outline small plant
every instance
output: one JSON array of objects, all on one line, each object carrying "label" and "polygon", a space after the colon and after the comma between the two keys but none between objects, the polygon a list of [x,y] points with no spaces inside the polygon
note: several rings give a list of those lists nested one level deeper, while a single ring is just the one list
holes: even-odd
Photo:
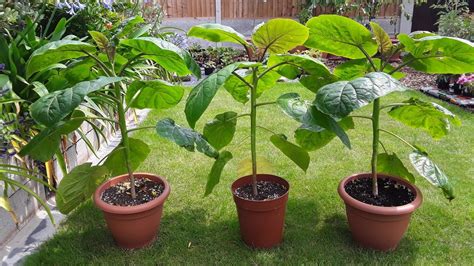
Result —
[{"label": "small plant", "polygon": [[438,13],[439,18],[436,24],[438,27],[438,33],[441,35],[466,39],[472,41],[474,40],[474,17],[470,14],[468,2],[464,0],[449,0],[447,1],[438,1],[438,3],[431,6],[431,8],[440,10]]},{"label": "small plant", "polygon": [[[246,117],[250,117],[250,145],[252,165],[252,180],[253,194],[257,196],[257,174],[258,170],[256,145],[257,139],[257,129],[262,129],[268,132],[273,132],[257,122],[257,109],[270,104],[280,104],[285,111],[290,112],[289,95],[283,95],[274,102],[257,102],[258,97],[273,87],[282,75],[294,78],[302,72],[309,73],[329,73],[328,69],[319,61],[306,55],[300,55],[284,54],[289,50],[304,43],[308,35],[308,31],[306,27],[292,20],[286,19],[273,19],[256,27],[251,39],[256,46],[256,50],[245,40],[244,36],[229,27],[216,24],[205,24],[192,27],[187,35],[215,42],[229,42],[242,45],[247,52],[250,61],[235,62],[214,73],[194,87],[187,98],[185,110],[186,117],[191,129],[185,128],[178,125],[171,119],[164,119],[158,123],[157,130],[160,135],[191,151],[197,150],[212,158],[216,159],[209,175],[206,187],[205,195],[210,194],[215,186],[219,181],[222,170],[228,161],[232,159],[232,154],[222,149],[232,141],[236,128],[237,122]],[[230,111],[218,115],[204,126],[203,134],[194,131],[196,123],[208,107],[217,91],[221,87],[225,88],[235,100],[244,104],[250,101],[249,112],[240,114]],[[302,169],[306,171],[309,164],[309,156],[307,152],[291,142],[282,134],[272,133],[271,142]],[[266,60],[267,52],[271,56]]]},{"label": "small plant", "polygon": [[[336,119],[343,119],[349,116],[353,111],[373,102],[372,116],[362,117],[354,117],[371,120],[373,133],[371,166],[372,172],[372,192],[375,198],[378,194],[377,175],[380,172],[402,177],[414,182],[414,178],[395,153],[389,153],[382,144],[384,152],[378,151],[381,144],[380,133],[394,137],[413,150],[408,157],[416,171],[432,184],[442,189],[446,197],[450,200],[454,198],[453,188],[449,183],[447,177],[430,158],[426,150],[381,127],[379,119],[381,110],[387,110],[390,117],[409,126],[422,129],[435,139],[439,139],[447,134],[452,124],[460,126],[460,121],[451,112],[435,103],[424,102],[419,99],[410,99],[404,102],[381,104],[382,97],[392,92],[406,90],[395,78],[399,75],[398,70],[406,66],[428,73],[445,73],[458,74],[474,71],[474,45],[467,41],[454,38],[440,36],[425,32],[415,32],[409,35],[401,33],[398,37],[400,43],[394,47],[389,37],[378,24],[371,23],[373,34],[359,24],[347,18],[331,15],[323,15],[310,20],[307,25],[310,29],[310,36],[306,45],[320,50],[352,59],[336,68],[333,72],[342,80],[325,86],[318,90],[314,104],[318,110]],[[403,63],[395,67],[387,61],[397,51],[407,52],[403,59]],[[380,57],[374,57],[378,53]]]},{"label": "small plant", "polygon": [[[139,16],[128,20],[115,31],[111,39],[96,31],[89,32],[96,45],[74,40],[60,40],[46,44],[32,54],[26,65],[26,76],[30,77],[59,64],[66,64],[66,71],[71,71],[83,79],[72,85],[55,91],[47,91],[30,106],[31,117],[42,127],[41,132],[37,135],[21,150],[20,155],[28,155],[39,160],[48,160],[57,152],[61,136],[69,134],[79,128],[83,122],[98,121],[120,127],[121,141],[119,146],[108,154],[97,166],[87,163],[77,166],[64,176],[58,187],[59,195],[57,202],[59,210],[64,213],[68,213],[90,197],[97,187],[110,175],[115,176],[127,173],[131,184],[131,198],[136,198],[134,171],[146,157],[150,151],[147,144],[140,140],[128,137],[131,131],[145,128],[127,129],[126,122],[126,112],[136,108],[168,108],[177,104],[183,96],[184,89],[161,80],[142,80],[139,66],[150,60],[167,70],[181,76],[191,73],[200,76],[199,68],[191,58],[189,53],[164,40],[152,37],[143,36],[147,31],[136,31],[136,27],[143,21]],[[107,106],[118,115],[118,120],[94,109],[90,99],[98,99],[107,102]],[[92,77],[81,75],[84,71],[93,73]]]}]

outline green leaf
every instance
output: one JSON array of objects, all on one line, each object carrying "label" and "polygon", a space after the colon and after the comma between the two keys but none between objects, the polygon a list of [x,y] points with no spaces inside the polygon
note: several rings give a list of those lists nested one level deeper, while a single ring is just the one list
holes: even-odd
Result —
[{"label": "green leaf", "polygon": [[394,153],[392,154],[382,153],[377,155],[377,172],[392,175],[397,177],[401,177],[408,180],[412,183],[414,183],[415,179],[414,177],[403,164],[399,157]]},{"label": "green leaf", "polygon": [[401,83],[386,73],[380,72],[373,72],[351,81],[341,81],[330,84],[323,87],[318,91],[315,103],[319,110],[336,118],[341,118],[346,116],[353,111],[362,107],[368,104],[374,100],[395,91],[402,91],[406,89]]},{"label": "green leaf", "polygon": [[392,55],[394,47],[391,40],[389,36],[384,30],[381,26],[374,22],[370,22],[370,25],[375,37],[378,47],[378,51],[382,56],[386,57]]},{"label": "green leaf", "polygon": [[184,94],[184,89],[180,86],[175,86],[165,81],[159,80],[134,80],[127,89],[126,98],[127,104],[131,107],[141,109],[149,108],[160,109],[165,109],[178,105]]},{"label": "green leaf", "polygon": [[377,44],[369,30],[362,25],[352,19],[336,15],[320,15],[309,20],[306,25],[309,29],[309,37],[305,45],[305,46],[317,49],[321,51],[348,58],[352,59],[365,58],[364,53],[358,48],[361,48],[365,50],[370,57],[377,53]]},{"label": "green leaf", "polygon": [[13,220],[18,227],[19,223],[19,222],[17,217],[11,205],[7,196],[0,196],[0,208],[2,208],[6,211],[9,212]]},{"label": "green leaf", "polygon": [[27,63],[26,70],[26,77],[29,78],[33,74],[47,68],[51,65],[67,60],[86,56],[85,52],[93,53],[97,50],[93,45],[86,43],[78,41],[70,40],[61,40],[48,43],[33,52],[30,57]]},{"label": "green leaf", "polygon": [[429,36],[418,39],[413,39],[405,34],[400,34],[399,41],[405,46],[405,50],[410,53],[404,57],[403,61],[416,70],[433,74],[458,74],[474,72],[474,44],[466,40],[456,38],[439,36]]},{"label": "green leaf", "polygon": [[281,95],[276,101],[277,104],[285,114],[286,114],[297,121],[303,123],[304,121],[305,116],[308,110],[308,107],[309,103],[302,100],[300,95],[296,93],[288,93]]},{"label": "green leaf", "polygon": [[231,153],[227,151],[222,151],[214,163],[208,176],[208,182],[207,180],[205,195],[203,196],[208,196],[212,191],[215,186],[219,183],[220,179],[223,169],[225,166],[233,157]]},{"label": "green leaf", "polygon": [[213,23],[207,23],[191,27],[188,32],[188,36],[200,38],[206,40],[213,42],[229,42],[233,43],[240,44],[246,47],[250,45],[246,41],[244,36],[236,31],[231,27]]},{"label": "green leaf", "polygon": [[[334,71],[334,75],[336,75],[341,80],[351,80],[365,75],[368,73],[373,72],[373,69],[370,63],[367,59],[363,58],[364,59],[355,59],[347,61],[335,67]],[[372,60],[375,66],[379,69],[381,68],[383,62],[378,58],[373,58]],[[405,77],[405,74],[401,72],[396,72],[391,74],[394,78],[399,79]],[[395,68],[391,65],[387,64],[384,68],[383,72],[388,73],[392,72]]]},{"label": "green leaf", "polygon": [[445,196],[449,200],[455,199],[453,188],[449,182],[447,177],[445,173],[429,158],[427,154],[415,151],[409,155],[410,160],[412,164],[419,174],[427,180],[433,185],[441,188]]},{"label": "green leaf", "polygon": [[45,162],[51,159],[55,153],[59,150],[61,138],[62,135],[66,135],[74,131],[79,128],[82,123],[85,119],[85,114],[81,111],[76,110],[71,116],[71,120],[67,121],[62,121],[55,125],[47,128],[42,131],[36,135],[23,147],[19,153],[21,157],[28,155],[32,158],[40,161]]},{"label": "green leaf", "polygon": [[347,135],[341,126],[333,119],[328,115],[323,113],[316,109],[316,107],[302,100],[299,94],[295,93],[289,93],[281,96],[277,99],[277,103],[283,111],[283,112],[291,117],[297,121],[303,123],[301,128],[315,132],[319,132],[323,129],[329,130],[335,133],[348,148],[351,148],[350,141]]},{"label": "green leaf", "polygon": [[451,123],[455,125],[461,125],[460,121],[456,116],[446,109],[437,104],[425,102],[418,99],[413,98],[405,102],[409,105],[398,106],[394,107],[388,113],[391,117],[411,127],[420,128],[427,132],[432,137],[435,139],[439,139],[445,136],[450,131]]},{"label": "green leaf", "polygon": [[171,43],[155,37],[140,37],[133,39],[125,39],[120,41],[120,45],[133,48],[138,53],[142,53],[144,58],[152,60],[168,71],[176,73],[181,76],[192,73],[188,66],[190,66],[189,60],[187,52],[183,50]]},{"label": "green leaf", "polygon": [[282,75],[290,79],[295,79],[299,74],[303,73],[310,75],[316,75],[320,77],[329,77],[331,74],[330,70],[320,61],[312,57],[307,55],[291,54],[280,54],[276,55],[270,55],[268,62],[268,67],[270,67],[279,64],[284,64],[278,68],[278,72]]},{"label": "green leaf", "polygon": [[340,80],[338,77],[332,74],[328,76],[322,76],[318,74],[314,74],[312,75],[308,75],[302,76],[299,80],[301,84],[311,91],[315,93],[317,93],[320,88],[324,86],[335,82]]},{"label": "green leaf", "polygon": [[[319,149],[323,147],[329,143],[336,135],[333,131],[327,130],[322,127],[313,126],[309,128],[303,125],[295,131],[295,137],[296,143],[306,150],[311,151]],[[346,117],[339,121],[338,123],[340,127],[344,130],[354,129],[354,124],[352,118]]]},{"label": "green leaf", "polygon": [[91,198],[91,197],[99,185],[104,182],[105,179],[108,172],[107,168],[102,166],[94,166],[90,163],[86,163],[76,167],[68,174],[63,177],[58,187],[58,194],[56,198],[57,206],[61,213],[68,214],[82,203]]},{"label": "green leaf", "polygon": [[185,51],[184,57],[187,67],[191,72],[198,80],[201,79],[201,68],[193,58],[189,51]]},{"label": "green leaf", "polygon": [[156,128],[157,133],[162,137],[167,139],[177,144],[178,146],[183,147],[189,151],[194,151],[195,149],[209,157],[214,158],[218,158],[219,152],[207,142],[204,136],[195,131],[191,129],[182,127],[176,124],[175,121],[169,118],[158,121]]},{"label": "green leaf", "polygon": [[206,123],[203,133],[206,138],[210,144],[218,150],[220,150],[231,142],[234,136],[236,130],[237,118],[237,113],[230,111],[218,115],[212,120]]},{"label": "green leaf", "polygon": [[122,21],[118,28],[117,32],[117,36],[118,38],[122,38],[127,36],[132,33],[136,26],[140,24],[145,22],[145,20],[140,16],[135,16],[126,19]]},{"label": "green leaf", "polygon": [[107,37],[103,34],[99,32],[95,31],[89,31],[89,33],[99,49],[105,49],[108,47],[109,43],[109,41]]},{"label": "green leaf", "polygon": [[[248,102],[249,98],[249,93],[250,88],[243,81],[233,75],[228,78],[224,84],[224,88],[231,94],[233,98],[239,102],[244,103]],[[256,97],[259,98],[262,94],[264,92],[274,87],[278,80],[281,76],[278,72],[274,70],[270,70],[263,76],[259,79],[256,92]],[[250,84],[253,84],[253,75],[254,74],[250,73],[242,78]],[[259,67],[257,71],[257,75],[260,75],[264,71],[268,69],[267,67]]]},{"label": "green leaf", "polygon": [[235,63],[225,67],[219,71],[211,75],[207,78],[202,81],[193,88],[187,98],[186,102],[185,111],[187,121],[191,128],[194,128],[197,121],[208,107],[211,101],[215,95],[217,91],[232,74],[234,70],[238,69],[240,63]]},{"label": "green leaf", "polygon": [[87,94],[96,91],[109,84],[122,80],[122,78],[116,77],[100,77],[98,80],[80,82],[72,87],[67,89],[50,93],[40,98],[30,106],[31,115],[35,121],[43,125],[50,127],[54,125],[66,117],[81,104]]},{"label": "green leaf", "polygon": [[[108,169],[112,176],[116,176],[127,173],[128,171],[126,163],[126,159],[125,148],[121,142],[108,156],[103,165]],[[147,157],[150,152],[149,146],[144,142],[138,139],[133,138],[129,138],[129,151],[130,167],[132,172],[136,170],[140,165]]]},{"label": "green leaf", "polygon": [[309,165],[310,159],[309,154],[305,150],[298,146],[290,142],[288,142],[286,137],[282,134],[276,134],[272,135],[270,139],[273,144],[297,165],[304,171],[306,171]]},{"label": "green leaf", "polygon": [[278,18],[269,20],[266,22],[256,26],[252,35],[252,41],[256,46],[264,51],[267,51],[271,54],[280,53],[284,53],[299,45],[303,45],[308,37],[308,29],[303,25],[291,19]]},{"label": "green leaf", "polygon": [[4,96],[2,95],[7,95],[11,90],[12,89],[12,85],[10,81],[8,76],[3,74],[0,74],[0,97]]}]

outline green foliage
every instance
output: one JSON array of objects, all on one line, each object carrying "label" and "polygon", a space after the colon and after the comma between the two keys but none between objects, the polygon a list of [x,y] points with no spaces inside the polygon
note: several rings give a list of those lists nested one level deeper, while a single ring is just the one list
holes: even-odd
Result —
[{"label": "green foliage", "polygon": [[420,128],[426,131],[429,135],[435,139],[439,139],[448,134],[452,124],[457,126],[461,126],[461,121],[456,116],[446,109],[437,104],[433,103],[424,102],[418,99],[413,99],[413,98],[405,102],[407,104],[394,107],[387,113],[393,118],[409,126],[416,128]]},{"label": "green foliage", "polygon": [[[164,40],[151,37],[142,37],[136,31],[143,32],[139,28],[144,21],[141,17],[131,17],[115,28],[111,37],[107,37],[104,32],[90,31],[95,45],[75,40],[61,40],[48,43],[33,52],[27,61],[26,70],[27,78],[40,76],[44,73],[54,70],[55,74],[51,75],[46,84],[34,83],[34,90],[39,96],[30,107],[33,119],[42,126],[38,135],[19,153],[23,156],[27,155],[43,160],[49,160],[56,151],[61,137],[75,130],[81,135],[88,146],[93,150],[92,146],[78,126],[83,122],[87,122],[93,129],[96,135],[105,138],[103,131],[108,126],[119,127],[122,140],[120,145],[108,155],[104,163],[96,166],[84,165],[74,169],[60,184],[65,192],[61,196],[60,210],[67,213],[79,205],[82,201],[87,200],[95,189],[102,182],[104,173],[115,175],[128,173],[131,183],[134,183],[133,171],[145,160],[150,150],[144,142],[128,137],[129,131],[126,126],[125,111],[131,108],[149,108],[164,109],[177,105],[183,96],[183,88],[174,86],[164,81],[144,79],[149,69],[159,66],[179,76],[196,72],[196,65],[189,53]],[[79,183],[74,181],[78,175],[84,175]],[[135,186],[132,186],[132,196],[135,195]],[[202,148],[202,143],[198,143],[198,150]],[[74,115],[81,109],[80,116]],[[118,121],[112,117],[118,114]]]},{"label": "green foliage", "polygon": [[[325,77],[331,73],[322,63],[307,56],[298,56],[281,54],[305,42],[308,36],[308,28],[290,19],[272,19],[256,27],[252,35],[253,46],[248,43],[243,36],[230,27],[214,24],[207,24],[195,26],[190,29],[187,35],[215,42],[229,42],[243,45],[249,58],[250,62],[236,62],[214,73],[195,86],[191,91],[187,99],[185,110],[186,118],[191,128],[195,128],[197,122],[211,103],[219,88],[224,87],[236,101],[244,104],[250,101],[250,113],[240,114],[230,111],[218,115],[204,126],[204,137],[195,131],[177,126],[171,118],[160,121],[157,126],[158,134],[174,142],[180,146],[192,151],[196,148],[200,150],[199,143],[204,143],[205,151],[212,150],[211,154],[205,152],[207,156],[217,158],[209,175],[205,194],[208,195],[219,181],[223,168],[232,157],[230,153],[224,150],[220,155],[216,152],[229,144],[232,140],[236,130],[237,119],[244,116],[250,116],[251,122],[250,138],[253,184],[256,188],[257,163],[256,151],[257,107],[273,103],[257,103],[257,98],[271,89],[282,75],[294,78],[304,72]],[[270,139],[274,145],[302,169],[306,171],[309,164],[309,156],[305,150],[289,142],[280,135],[274,135]],[[265,57],[267,53],[271,55],[267,63]]]},{"label": "green foliage", "polygon": [[184,89],[179,86],[175,86],[167,82],[160,80],[152,80],[146,81],[136,80],[131,83],[128,89],[125,97],[127,104],[131,107],[141,109],[149,108],[160,109],[164,109],[172,107],[176,105],[180,102],[182,98],[184,93]]},{"label": "green foliage", "polygon": [[[401,176],[413,181],[413,177],[395,154],[383,153],[379,155],[378,148],[380,140],[379,133],[383,132],[394,137],[414,150],[419,149],[397,135],[380,127],[379,123],[380,111],[388,107],[392,107],[388,114],[393,118],[409,126],[423,129],[437,140],[448,133],[451,125],[460,125],[460,121],[452,113],[436,104],[423,102],[414,98],[402,103],[389,104],[384,106],[380,104],[382,97],[396,91],[406,90],[396,79],[402,77],[397,71],[406,65],[427,73],[445,73],[456,74],[474,71],[474,45],[469,41],[455,38],[439,36],[426,32],[415,32],[411,34],[399,34],[400,45],[393,46],[387,34],[376,23],[371,23],[373,34],[361,25],[349,19],[332,15],[323,15],[309,20],[307,25],[310,29],[310,35],[306,44],[311,47],[352,59],[336,68],[333,75],[342,80],[324,86],[318,90],[314,104],[319,111],[339,120],[348,118],[352,112],[373,102],[372,116],[357,117],[371,120],[373,133],[372,170],[376,178],[377,171]],[[433,184],[442,188],[448,200],[454,198],[451,187],[446,177],[436,165],[420,152],[410,154],[410,159],[420,175],[428,179]],[[304,127],[296,131],[296,141],[305,148],[314,149],[330,141],[332,135],[322,131],[311,132]],[[397,51],[408,53],[404,56],[402,65],[395,67],[387,61]],[[319,141],[313,141],[312,137],[320,137]],[[381,58],[372,58],[378,52]],[[377,195],[377,187],[372,192]],[[339,131],[333,129],[334,134]],[[339,132],[343,129],[340,125]]]},{"label": "green foliage", "polygon": [[92,166],[92,163],[85,163],[74,168],[71,172],[64,176],[58,187],[58,195],[56,199],[57,206],[60,211],[65,214],[69,213],[77,207],[83,202],[90,198],[100,184],[105,180],[109,170],[103,166]]},{"label": "green foliage", "polygon": [[405,87],[399,82],[388,74],[381,72],[372,72],[360,78],[357,78],[351,81],[341,81],[330,84],[323,87],[318,91],[315,103],[319,110],[330,115],[335,118],[341,118],[346,116],[352,112],[368,104],[374,100],[395,91],[404,91]]},{"label": "green foliage", "polygon": [[336,55],[353,59],[364,58],[366,53],[370,56],[376,55],[377,49],[377,44],[369,30],[362,25],[349,18],[335,15],[320,15],[309,20],[306,25],[309,29],[310,33],[309,37],[305,44],[306,46]]},{"label": "green foliage", "polygon": [[228,145],[232,140],[236,130],[237,118],[237,113],[230,111],[215,116],[214,120],[207,122],[203,130],[203,134],[212,146],[219,150]]},{"label": "green foliage", "polygon": [[158,122],[156,126],[156,130],[158,134],[162,137],[167,139],[188,150],[193,152],[196,150],[212,158],[219,158],[219,152],[212,146],[207,142],[203,135],[191,129],[182,127],[178,125],[171,118],[167,118]]},{"label": "green foliage", "polygon": [[108,154],[107,158],[103,164],[107,168],[109,172],[112,176],[116,176],[128,173],[128,168],[126,164],[128,163],[131,171],[135,171],[140,165],[147,157],[150,152],[150,149],[146,143],[138,139],[133,138],[129,138],[129,155],[130,159],[127,160],[127,157],[125,153],[125,146],[121,143],[111,152]]}]

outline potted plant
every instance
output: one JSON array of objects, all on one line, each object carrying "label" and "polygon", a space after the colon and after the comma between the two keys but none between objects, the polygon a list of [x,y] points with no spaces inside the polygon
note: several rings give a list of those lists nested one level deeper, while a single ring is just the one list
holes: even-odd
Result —
[{"label": "potted plant", "polygon": [[[353,175],[345,178],[340,183],[338,191],[345,204],[349,224],[353,237],[360,245],[381,250],[390,250],[395,249],[407,228],[411,214],[422,202],[421,192],[414,184],[415,179],[395,153],[391,153],[383,146],[380,136],[382,134],[398,139],[410,149],[409,160],[417,172],[432,184],[442,189],[447,199],[452,200],[455,196],[447,177],[431,159],[424,149],[381,127],[379,118],[381,111],[388,110],[388,115],[398,121],[412,127],[422,129],[435,139],[439,139],[447,134],[451,125],[459,125],[460,121],[451,112],[437,104],[413,98],[401,103],[382,103],[382,97],[390,93],[407,89],[394,77],[400,77],[399,69],[406,66],[423,72],[435,74],[442,73],[457,74],[474,71],[474,49],[474,45],[469,41],[422,32],[397,35],[400,42],[397,46],[393,46],[386,32],[377,24],[371,23],[372,32],[353,20],[335,15],[322,15],[312,19],[307,23],[310,33],[306,46],[351,59],[335,68],[334,73],[340,81],[326,85],[318,90],[313,104],[315,108],[337,120],[350,117],[368,119],[372,124],[372,149],[371,172]],[[401,64],[393,67],[388,61],[392,54],[400,50],[406,53]],[[373,102],[372,116],[351,115],[350,113]],[[381,54],[379,58],[374,57],[377,53]]]},{"label": "potted plant", "polygon": [[[49,159],[57,152],[61,136],[69,134],[79,128],[83,122],[107,123],[113,127],[118,126],[121,136],[121,143],[96,165],[85,163],[77,166],[63,177],[58,187],[57,206],[61,212],[67,214],[93,195],[96,205],[103,211],[108,227],[119,246],[125,248],[137,248],[148,245],[154,240],[159,227],[163,204],[170,192],[170,187],[165,178],[152,174],[134,172],[150,151],[148,145],[141,140],[128,136],[132,131],[146,128],[127,129],[126,113],[134,108],[152,108],[161,109],[175,106],[182,98],[185,89],[158,79],[152,80],[142,79],[141,70],[146,60],[151,60],[166,70],[180,76],[192,73],[199,77],[200,73],[199,67],[191,58],[189,53],[164,40],[147,36],[142,17],[135,17],[127,20],[112,31],[109,38],[100,32],[90,31],[94,44],[73,40],[63,40],[52,42],[35,51],[29,58],[26,68],[27,76],[36,75],[44,70],[60,64],[76,77],[83,77],[83,72],[92,74],[86,78],[59,90],[48,91],[30,106],[31,116],[42,127],[42,131],[37,135],[21,150],[20,154],[41,160]],[[94,99],[102,101],[117,115],[117,120],[94,108]]]},{"label": "potted plant", "polygon": [[[217,24],[205,24],[192,27],[187,35],[215,42],[229,42],[243,45],[249,57],[250,62],[236,62],[227,66],[203,80],[192,89],[186,101],[185,113],[190,128],[182,127],[169,118],[160,121],[157,125],[158,134],[191,151],[197,150],[215,159],[207,180],[205,195],[210,194],[219,181],[224,167],[233,157],[231,151],[221,150],[232,141],[237,125],[244,118],[250,117],[250,147],[252,166],[252,174],[238,178],[230,187],[237,209],[242,239],[249,246],[257,248],[270,248],[279,244],[283,237],[284,218],[289,189],[288,181],[275,175],[265,174],[260,171],[257,159],[257,128],[271,133],[270,141],[304,171],[309,167],[309,155],[302,148],[288,141],[286,137],[266,128],[257,121],[257,110],[270,104],[278,104],[288,115],[298,115],[304,107],[293,101],[294,94],[282,95],[272,102],[258,102],[258,97],[273,87],[282,75],[294,79],[303,72],[322,76],[331,73],[320,61],[306,55],[287,54],[287,52],[296,46],[304,43],[308,35],[308,28],[290,19],[273,19],[256,27],[252,36],[252,41],[256,48],[252,47],[241,34],[229,27]],[[250,103],[249,112],[240,114],[230,111],[216,115],[214,119],[206,123],[202,134],[194,130],[196,123],[208,107],[217,91],[221,87],[225,88],[237,102]],[[266,61],[266,54],[270,55]]]}]

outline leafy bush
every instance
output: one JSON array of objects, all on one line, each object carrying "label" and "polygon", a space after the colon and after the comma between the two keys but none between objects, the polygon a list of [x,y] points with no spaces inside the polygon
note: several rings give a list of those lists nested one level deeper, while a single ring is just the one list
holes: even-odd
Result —
[{"label": "leafy bush", "polygon": [[474,15],[469,13],[469,7],[467,1],[463,0],[449,0],[440,4],[432,5],[432,8],[441,10],[438,12],[439,18],[436,23],[438,26],[438,33],[441,35],[461,38],[473,41],[474,39]]}]

